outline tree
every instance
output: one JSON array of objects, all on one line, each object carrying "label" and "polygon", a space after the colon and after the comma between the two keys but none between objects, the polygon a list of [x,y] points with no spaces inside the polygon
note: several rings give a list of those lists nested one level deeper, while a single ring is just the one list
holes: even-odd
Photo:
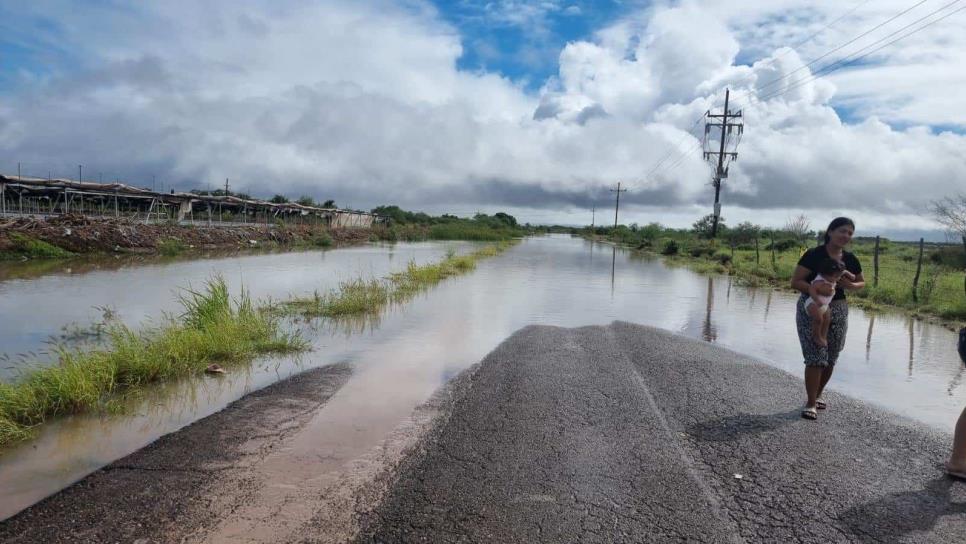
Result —
[{"label": "tree", "polygon": [[337,207],[333,199],[328,199],[320,206],[323,208],[335,208]]},{"label": "tree", "polygon": [[727,241],[733,252],[739,245],[749,244],[757,238],[761,230],[760,226],[752,224],[751,222],[745,221],[732,228],[727,231],[726,236]]},{"label": "tree", "polygon": [[512,227],[517,227],[517,220],[511,215],[507,214],[503,212],[497,212],[493,217],[499,221],[507,226]]},{"label": "tree", "polygon": [[315,206],[315,203],[312,197],[305,195],[298,197],[296,202],[303,206]]},{"label": "tree", "polygon": [[802,247],[806,245],[811,233],[810,228],[810,222],[804,214],[800,214],[794,218],[788,220],[785,225],[784,230],[792,234]]},{"label": "tree", "polygon": [[[951,234],[959,236],[964,246],[964,251],[966,251],[966,195],[962,194],[954,196],[948,196],[939,200],[935,200],[931,202],[929,208],[936,221],[943,225]],[[966,277],[964,277],[964,292],[966,292]]]},{"label": "tree", "polygon": [[289,200],[286,196],[279,194],[275,194],[270,200],[270,202],[278,204],[282,204],[290,202],[289,201]]},{"label": "tree", "polygon": [[656,222],[652,222],[641,228],[640,233],[642,238],[649,241],[653,241],[655,239],[663,232],[663,228],[661,224]]},{"label": "tree", "polygon": [[[712,231],[714,220],[714,214],[708,214],[694,223],[692,227],[693,232],[700,238],[710,239],[712,236]],[[725,224],[725,217],[719,217],[718,222],[718,227],[719,231],[723,231],[727,228]]]}]

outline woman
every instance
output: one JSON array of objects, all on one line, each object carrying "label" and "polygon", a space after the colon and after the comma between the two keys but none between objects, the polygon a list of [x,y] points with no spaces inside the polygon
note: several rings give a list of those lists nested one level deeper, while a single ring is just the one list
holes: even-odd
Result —
[{"label": "woman", "polygon": [[[954,434],[953,448],[950,457],[945,466],[948,474],[953,477],[960,479],[966,480],[966,409],[965,407],[956,424]],[[959,330],[959,336],[958,351],[963,363],[966,364],[966,327]]]},{"label": "woman", "polygon": [[[826,408],[826,404],[822,399],[822,393],[832,374],[840,352],[844,346],[847,331],[848,311],[845,291],[863,288],[865,283],[860,262],[854,255],[844,249],[851,241],[855,228],[854,221],[845,217],[838,217],[830,223],[825,233],[824,243],[805,252],[800,259],[792,277],[791,286],[802,293],[797,305],[796,322],[805,365],[805,385],[807,400],[801,414],[804,419],[817,420],[817,410]],[[840,261],[854,277],[850,279],[844,275],[838,280],[836,287],[828,284],[817,287],[819,294],[834,295],[828,309],[831,320],[827,337],[827,346],[820,346],[813,337],[810,317],[805,307],[810,285],[817,275],[820,263],[829,258]]]}]

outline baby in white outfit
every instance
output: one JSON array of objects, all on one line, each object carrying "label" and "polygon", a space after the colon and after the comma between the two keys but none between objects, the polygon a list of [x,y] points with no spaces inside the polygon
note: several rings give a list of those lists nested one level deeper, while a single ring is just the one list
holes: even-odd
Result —
[{"label": "baby in white outfit", "polygon": [[[819,272],[815,278],[810,284],[808,297],[805,302],[805,309],[812,320],[813,337],[816,343],[823,347],[828,347],[827,336],[830,324],[829,305],[834,296],[834,288],[838,281],[843,275],[852,280],[855,276],[846,270],[844,264],[834,259],[827,259],[821,263]],[[833,293],[829,295],[820,294],[817,287],[830,284],[833,288]]]}]

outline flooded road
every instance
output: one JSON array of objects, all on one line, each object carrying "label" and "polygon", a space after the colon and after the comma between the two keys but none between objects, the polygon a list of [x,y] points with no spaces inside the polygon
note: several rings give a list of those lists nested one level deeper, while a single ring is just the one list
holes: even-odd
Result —
[{"label": "flooded road", "polygon": [[[739,287],[730,277],[700,275],[683,268],[669,268],[659,260],[565,236],[528,238],[503,254],[480,262],[476,272],[448,280],[408,303],[391,309],[377,321],[347,326],[327,322],[299,324],[314,350],[301,356],[258,360],[251,368],[218,378],[200,377],[147,393],[126,415],[71,418],[46,427],[37,440],[0,454],[0,518],[6,517],[105,464],[220,408],[245,394],[305,369],[341,362],[352,364],[355,373],[315,416],[293,447],[322,457],[331,473],[373,448],[439,386],[480,359],[513,332],[531,323],[571,327],[623,320],[650,325],[722,345],[798,375],[803,371],[794,322],[795,296],[790,292]],[[93,272],[76,276],[61,273],[0,282],[0,350],[12,354],[42,350],[44,340],[71,322],[87,323],[100,317],[95,307],[110,304],[124,322],[137,323],[178,308],[171,291],[220,272],[236,290],[242,282],[258,298],[310,293],[358,275],[380,276],[404,266],[410,258],[422,262],[439,259],[453,243],[425,243],[227,258]],[[955,352],[955,335],[946,329],[893,314],[871,315],[853,306],[847,343],[831,387],[948,431],[966,400],[962,367]],[[17,363],[15,354],[5,364]],[[795,407],[802,399],[789,399]]]}]

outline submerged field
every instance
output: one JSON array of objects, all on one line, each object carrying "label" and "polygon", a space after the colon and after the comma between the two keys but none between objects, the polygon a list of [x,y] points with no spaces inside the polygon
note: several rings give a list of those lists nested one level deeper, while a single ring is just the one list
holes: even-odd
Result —
[{"label": "submerged field", "polygon": [[[956,322],[966,321],[966,287],[964,283],[963,250],[961,246],[946,244],[927,244],[924,248],[922,262],[919,267],[919,243],[880,240],[878,258],[878,274],[875,267],[875,239],[855,239],[849,248],[860,260],[866,281],[866,288],[848,294],[853,300],[870,307],[897,308],[919,314]],[[664,256],[669,264],[678,264],[701,272],[733,275],[749,285],[770,285],[786,289],[799,259],[806,248],[816,245],[813,241],[790,243],[788,239],[760,238],[757,251],[752,243],[735,244],[732,248],[724,238],[713,243],[690,235],[673,232],[668,236],[656,236],[650,240],[621,233],[596,237],[627,245],[637,250]],[[913,289],[918,267],[919,281]]]},{"label": "submerged field", "polygon": [[151,385],[203,373],[212,364],[228,367],[246,364],[263,354],[305,351],[310,344],[280,322],[283,315],[299,315],[309,318],[347,319],[362,315],[377,316],[389,303],[399,304],[451,276],[473,270],[480,259],[495,255],[512,244],[505,241],[459,256],[452,250],[441,261],[420,265],[410,262],[406,269],[381,280],[349,280],[335,291],[307,298],[265,303],[256,302],[243,290],[240,296],[231,298],[225,281],[220,276],[213,279],[200,291],[184,290],[180,297],[181,313],[166,318],[156,326],[137,329],[107,320],[99,334],[105,340],[96,347],[59,348],[56,352],[56,364],[48,367],[31,366],[7,383],[0,380],[0,446],[28,439],[44,422],[67,415],[117,411],[126,405],[125,400]]}]

